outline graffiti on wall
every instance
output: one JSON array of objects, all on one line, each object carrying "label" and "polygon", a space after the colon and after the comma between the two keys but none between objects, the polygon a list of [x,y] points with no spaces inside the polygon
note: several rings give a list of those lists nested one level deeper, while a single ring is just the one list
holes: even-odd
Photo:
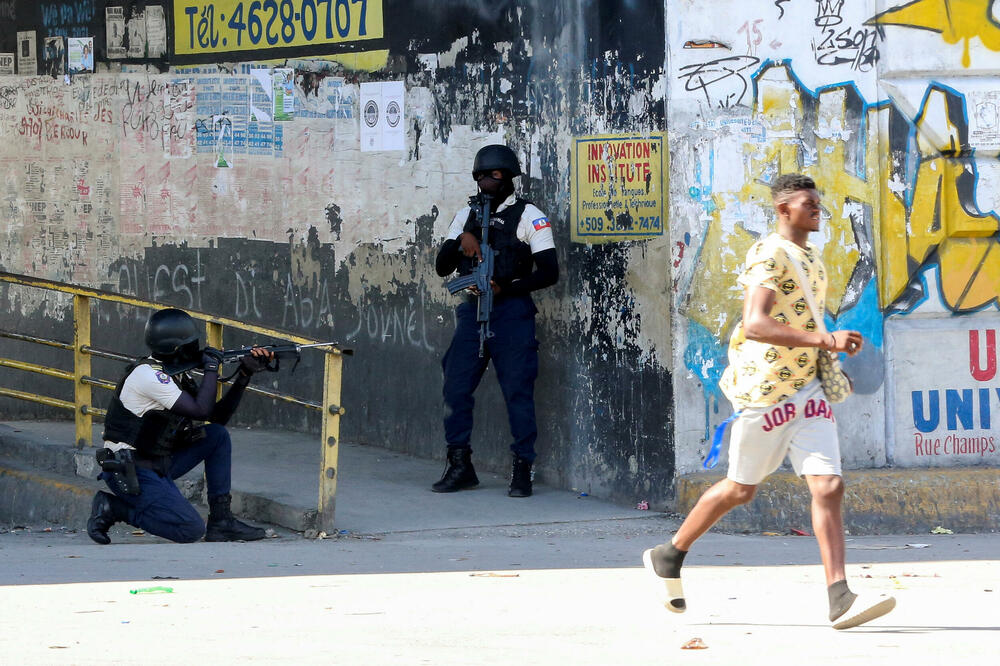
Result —
[{"label": "graffiti on wall", "polygon": [[[733,278],[741,269],[747,248],[770,227],[770,182],[781,172],[800,171],[815,178],[822,194],[823,215],[818,240],[829,273],[828,326],[859,328],[876,348],[881,348],[883,315],[897,311],[908,311],[928,296],[922,276],[931,264],[937,268],[942,303],[953,312],[968,312],[994,304],[1000,294],[1000,248],[996,248],[997,214],[979,209],[975,201],[977,166],[968,144],[968,108],[962,95],[941,84],[930,85],[914,118],[891,103],[867,103],[850,83],[810,91],[796,78],[789,63],[768,63],[754,76],[756,96],[750,117],[704,121],[704,129],[724,133],[724,139],[699,144],[695,161],[695,185],[689,193],[708,220],[683,310],[691,322],[686,364],[703,382],[708,395],[718,398],[717,378],[726,364],[723,345],[739,317],[743,297]],[[726,181],[737,185],[716,191],[713,177],[727,173]],[[881,383],[881,375],[867,386],[873,392]]]},{"label": "graffiti on wall", "polygon": [[993,51],[1000,51],[1000,24],[995,8],[995,0],[961,0],[953,3],[948,0],[914,0],[906,4],[886,10],[871,19],[868,23],[881,26],[890,25],[929,31],[940,34],[942,39],[948,44],[962,43],[961,65],[966,69],[971,66],[970,42],[977,37],[985,47]]}]

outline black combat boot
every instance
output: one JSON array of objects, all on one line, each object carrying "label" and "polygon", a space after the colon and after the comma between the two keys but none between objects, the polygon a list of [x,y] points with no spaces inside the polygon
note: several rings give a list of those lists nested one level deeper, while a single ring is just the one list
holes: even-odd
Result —
[{"label": "black combat boot", "polygon": [[205,541],[210,542],[239,541],[253,541],[263,539],[266,533],[263,529],[250,526],[236,519],[231,512],[231,494],[209,497],[210,511],[206,527]]},{"label": "black combat boot", "polygon": [[104,491],[98,491],[92,501],[92,511],[87,523],[87,532],[91,539],[99,544],[104,545],[110,544],[110,538],[107,533],[111,526],[120,521],[125,521],[127,517],[127,507],[121,499]]},{"label": "black combat boot", "polygon": [[432,485],[432,491],[440,493],[448,493],[478,486],[479,481],[471,461],[471,447],[448,447],[448,461],[446,469],[441,479]]},{"label": "black combat boot", "polygon": [[511,480],[508,493],[508,497],[521,498],[530,497],[532,494],[532,463],[515,455],[513,462]]}]

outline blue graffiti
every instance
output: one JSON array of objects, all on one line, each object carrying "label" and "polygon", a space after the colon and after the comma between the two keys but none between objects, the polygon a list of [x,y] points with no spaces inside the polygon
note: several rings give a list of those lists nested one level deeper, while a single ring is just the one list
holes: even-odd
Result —
[{"label": "blue graffiti", "polygon": [[828,313],[824,317],[825,323],[828,330],[857,330],[863,335],[867,344],[871,344],[880,349],[883,345],[883,317],[879,309],[877,284],[875,279],[871,279],[866,286],[856,304],[849,310],[840,314],[835,323]]},{"label": "blue graffiti", "polygon": [[47,35],[53,36],[60,35],[66,37],[88,37],[91,33],[90,24],[96,15],[95,0],[76,0],[75,2],[57,3],[47,3],[40,5],[42,23],[46,30]]},{"label": "blue graffiti", "polygon": [[705,396],[705,439],[709,439],[711,432],[711,422],[712,414],[718,414],[720,402],[725,399],[719,386],[722,374],[728,364],[727,346],[719,343],[709,330],[694,321],[688,321],[688,343],[684,357],[685,366],[700,379]]}]

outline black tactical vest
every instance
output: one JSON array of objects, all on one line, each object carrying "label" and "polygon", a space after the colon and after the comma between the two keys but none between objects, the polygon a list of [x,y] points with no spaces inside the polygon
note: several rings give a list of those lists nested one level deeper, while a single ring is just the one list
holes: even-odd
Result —
[{"label": "black tactical vest", "polygon": [[[515,279],[522,279],[530,276],[532,269],[532,254],[530,246],[517,238],[517,229],[528,201],[518,198],[513,205],[499,212],[491,211],[491,219],[489,231],[489,243],[496,252],[494,268],[494,280],[500,284]],[[477,217],[478,208],[473,207],[462,231],[474,234],[478,242],[482,242],[482,229]],[[473,272],[477,259],[461,256],[458,269],[459,275],[467,275]]]},{"label": "black tactical vest", "polygon": [[[139,417],[134,414],[123,405],[120,396],[125,381],[134,370],[141,365],[149,365],[162,372],[162,366],[156,360],[146,358],[129,365],[118,383],[113,397],[106,414],[104,432],[102,436],[105,441],[126,443],[137,449],[136,458],[158,461],[168,458],[172,453],[182,447],[194,426],[190,418],[178,415],[166,410],[152,410]],[[180,380],[181,389],[191,393],[197,393],[195,382],[185,373]]]}]

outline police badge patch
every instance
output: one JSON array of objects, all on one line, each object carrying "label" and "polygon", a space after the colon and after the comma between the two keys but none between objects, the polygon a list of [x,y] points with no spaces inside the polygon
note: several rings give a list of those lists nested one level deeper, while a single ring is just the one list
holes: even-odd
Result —
[{"label": "police badge patch", "polygon": [[156,371],[155,375],[159,382],[163,384],[168,384],[172,382],[169,375],[162,371]]}]

